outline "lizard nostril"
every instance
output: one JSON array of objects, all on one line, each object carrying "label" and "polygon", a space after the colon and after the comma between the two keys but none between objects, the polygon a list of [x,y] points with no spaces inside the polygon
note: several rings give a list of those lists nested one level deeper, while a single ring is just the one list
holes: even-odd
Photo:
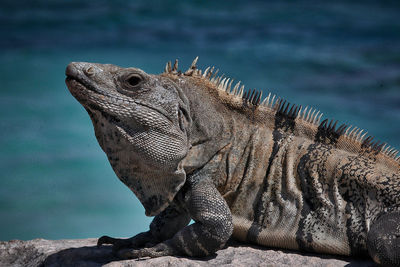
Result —
[{"label": "lizard nostril", "polygon": [[84,71],[86,75],[90,76],[94,75],[95,71],[94,67],[92,66],[89,67],[84,70]]}]

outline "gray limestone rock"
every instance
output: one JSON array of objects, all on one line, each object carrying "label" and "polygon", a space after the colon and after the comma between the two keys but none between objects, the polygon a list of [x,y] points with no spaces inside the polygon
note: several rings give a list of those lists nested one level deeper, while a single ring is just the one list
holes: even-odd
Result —
[{"label": "gray limestone rock", "polygon": [[231,241],[226,248],[218,251],[215,255],[201,259],[169,256],[151,259],[127,260],[120,260],[113,256],[110,246],[95,247],[97,239],[57,240],[36,239],[27,241],[13,240],[12,241],[0,242],[0,266],[107,266],[111,267],[156,266],[265,266],[376,266],[370,259],[355,259],[343,257],[337,257],[329,255],[307,254],[301,254],[297,252],[262,248],[257,246],[249,246]]}]

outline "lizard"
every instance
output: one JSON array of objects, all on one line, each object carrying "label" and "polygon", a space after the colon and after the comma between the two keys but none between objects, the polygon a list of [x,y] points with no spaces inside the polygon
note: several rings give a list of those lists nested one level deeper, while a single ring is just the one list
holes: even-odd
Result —
[{"label": "lizard", "polygon": [[326,254],[347,255],[369,255],[376,263],[384,265],[400,265],[400,157],[397,150],[368,136],[359,128],[342,124],[338,126],[335,120],[322,119],[322,114],[315,109],[293,104],[271,94],[263,99],[260,91],[244,89],[240,81],[234,85],[232,79],[219,75],[217,68],[198,69],[196,58],[186,72],[178,71],[178,61],[168,62],[162,74],[149,74],[138,68],[125,68],[110,64],[71,62],[66,69],[66,83],[70,92],[88,112],[94,127],[95,135],[117,177],[135,194],[145,208],[145,215],[154,217],[147,231],[126,239],[103,236],[98,239],[98,246],[108,244],[119,257],[124,259],[173,255],[200,257],[211,255],[223,247],[229,238],[262,246]]}]

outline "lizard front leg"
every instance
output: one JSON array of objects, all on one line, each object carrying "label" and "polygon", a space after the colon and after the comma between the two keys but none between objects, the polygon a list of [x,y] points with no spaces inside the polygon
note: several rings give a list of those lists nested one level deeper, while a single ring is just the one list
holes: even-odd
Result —
[{"label": "lizard front leg", "polygon": [[171,203],[171,205],[165,209],[165,210],[155,217],[150,225],[150,230],[146,232],[140,233],[133,237],[126,239],[113,238],[108,236],[102,236],[98,241],[97,245],[100,246],[103,244],[113,244],[113,250],[117,252],[118,251],[125,248],[129,248],[138,249],[146,247],[150,247],[161,242],[170,238],[182,228],[188,224],[190,220],[189,214],[181,207],[175,203]]},{"label": "lizard front leg", "polygon": [[185,197],[185,205],[191,217],[195,222],[194,224],[184,227],[171,238],[164,241],[151,248],[135,249],[123,249],[118,252],[118,255],[123,258],[156,257],[170,255],[205,256],[213,253],[219,249],[224,245],[231,235],[233,230],[232,217],[228,205],[213,184],[209,179],[205,179],[198,181],[188,181],[189,188],[186,192]]}]

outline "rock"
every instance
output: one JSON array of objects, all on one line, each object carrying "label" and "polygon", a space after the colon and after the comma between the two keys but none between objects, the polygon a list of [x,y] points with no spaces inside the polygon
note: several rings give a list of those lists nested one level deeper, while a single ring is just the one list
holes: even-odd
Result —
[{"label": "rock", "polygon": [[329,255],[305,254],[301,254],[296,252],[272,249],[230,242],[226,248],[219,251],[215,255],[205,258],[200,259],[196,258],[174,257],[170,256],[150,259],[128,260],[120,260],[114,257],[110,246],[103,246],[97,249],[96,244],[97,239],[65,240],[53,240],[37,239],[28,241],[14,240],[6,242],[0,242],[0,266],[109,266],[107,267],[134,266],[247,266],[347,266],[376,266],[370,259],[355,259],[344,257],[337,257]]}]

